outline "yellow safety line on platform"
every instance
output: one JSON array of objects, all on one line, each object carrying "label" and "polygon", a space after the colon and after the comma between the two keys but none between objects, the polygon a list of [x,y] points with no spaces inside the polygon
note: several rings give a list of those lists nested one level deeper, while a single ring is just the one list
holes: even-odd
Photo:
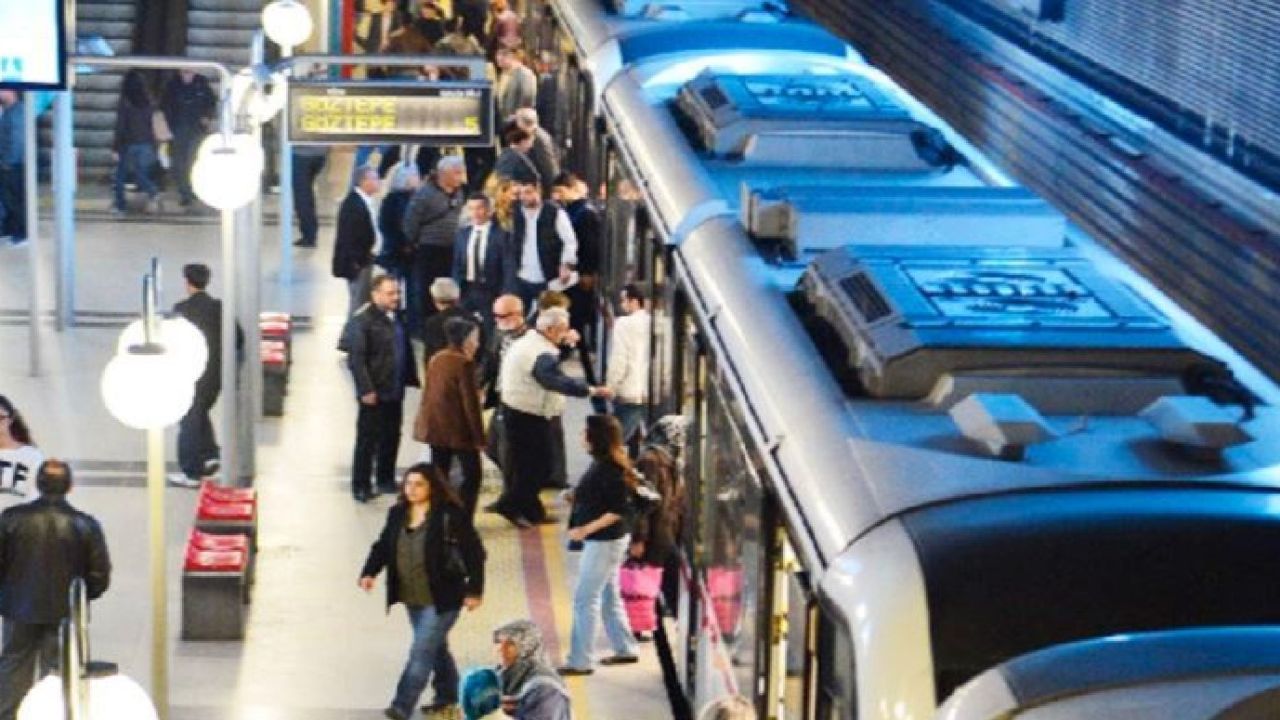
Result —
[{"label": "yellow safety line on platform", "polygon": [[[554,612],[556,634],[561,640],[562,655],[557,661],[563,664],[567,660],[572,616],[572,597],[566,578],[564,549],[561,545],[560,528],[558,524],[540,526],[540,537]],[[591,676],[566,677],[575,720],[590,720],[591,714],[586,682]],[[560,610],[567,608],[567,613]]]}]

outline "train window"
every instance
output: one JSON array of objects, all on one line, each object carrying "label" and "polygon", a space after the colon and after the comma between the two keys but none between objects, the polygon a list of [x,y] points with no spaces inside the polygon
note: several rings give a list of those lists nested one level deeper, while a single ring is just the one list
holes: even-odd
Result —
[{"label": "train window", "polygon": [[749,452],[733,422],[731,412],[718,385],[713,383],[707,395],[706,427],[703,442],[701,500],[703,508],[702,555],[698,562],[710,599],[710,609],[739,692],[758,698],[762,693],[763,668],[759,660],[766,655],[759,643],[768,636],[760,632],[765,620],[759,611],[765,584],[762,574],[764,550],[762,540],[762,496],[748,456]]},{"label": "train window", "polygon": [[605,285],[611,297],[625,284],[631,282],[641,282],[647,277],[639,264],[641,254],[638,244],[644,236],[648,224],[639,187],[622,164],[616,152],[610,151],[608,158],[608,184],[606,214],[605,218],[607,237],[604,263]]},{"label": "train window", "polygon": [[667,280],[667,261],[669,257],[661,243],[655,240],[647,244],[653,257],[648,293],[652,318],[650,344],[650,384],[649,389],[650,405],[658,415],[672,411],[674,403],[673,393],[673,363],[675,358],[671,335],[671,308],[674,298],[668,295],[669,288]]},{"label": "train window", "polygon": [[856,670],[854,653],[849,629],[842,623],[821,610],[818,614],[817,643],[817,712],[815,717],[821,720],[857,720]]}]

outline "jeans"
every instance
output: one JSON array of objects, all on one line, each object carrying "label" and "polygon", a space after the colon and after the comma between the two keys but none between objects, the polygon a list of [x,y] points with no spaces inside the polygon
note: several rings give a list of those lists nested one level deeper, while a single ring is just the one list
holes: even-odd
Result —
[{"label": "jeans", "polygon": [[621,600],[618,583],[619,569],[625,559],[630,540],[629,535],[615,540],[589,540],[584,543],[573,598],[573,616],[570,648],[567,665],[574,668],[585,669],[592,667],[592,650],[597,622],[602,617],[607,637],[616,655],[637,655],[637,647]]},{"label": "jeans", "polygon": [[613,414],[618,420],[622,427],[622,437],[624,444],[629,442],[637,431],[642,428],[646,414],[646,406],[642,404],[621,403],[614,401]]},{"label": "jeans", "polygon": [[455,661],[449,649],[447,635],[459,617],[459,610],[440,612],[433,606],[420,607],[408,606],[407,613],[413,632],[413,637],[408,659],[397,684],[392,706],[406,717],[413,717],[421,694],[430,680],[435,691],[435,703],[456,703],[458,698],[459,676]]},{"label": "jeans", "polygon": [[376,474],[376,482],[379,489],[388,492],[394,492],[396,487],[395,466],[399,446],[404,402],[379,399],[376,404],[371,406],[360,403],[357,424],[357,435],[353,459],[352,492],[369,492],[372,488],[370,484],[371,475]]},{"label": "jeans", "polygon": [[113,186],[115,209],[123,212],[126,208],[124,189],[126,180],[131,174],[141,190],[150,198],[155,198],[159,191],[150,175],[156,163],[156,149],[151,143],[136,143],[125,146],[120,153],[119,161],[117,162]]},{"label": "jeans", "polygon": [[3,624],[3,651],[0,655],[0,720],[14,720],[19,706],[36,679],[38,673],[41,678],[58,667],[59,658],[58,624],[28,624],[5,617]]},{"label": "jeans", "polygon": [[178,463],[183,473],[189,478],[198,479],[206,475],[205,464],[208,460],[219,458],[219,450],[209,414],[220,393],[216,388],[202,387],[197,383],[194,399],[187,413],[180,421],[177,440]]}]

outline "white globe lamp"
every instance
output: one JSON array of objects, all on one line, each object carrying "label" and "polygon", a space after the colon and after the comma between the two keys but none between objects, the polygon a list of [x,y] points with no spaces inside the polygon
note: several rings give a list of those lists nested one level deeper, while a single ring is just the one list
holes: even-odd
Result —
[{"label": "white globe lamp", "polygon": [[262,14],[262,23],[268,37],[275,43],[285,48],[292,48],[301,45],[311,36],[313,28],[312,18],[305,4],[296,0],[275,0],[264,7]]},{"label": "white globe lamp", "polygon": [[215,133],[202,142],[193,167],[191,179],[194,192],[203,202],[219,210],[234,210],[249,204],[260,193],[261,177],[265,161],[262,147],[251,135],[244,133],[235,133],[225,138],[220,134]]},{"label": "white globe lamp", "polygon": [[[209,360],[209,350],[205,337],[195,325],[182,316],[162,319],[158,324],[158,336],[155,340],[163,346],[171,357],[193,382],[203,374]],[[144,325],[142,320],[136,320],[126,327],[119,337],[117,344],[117,354],[126,354],[130,347],[142,345],[145,341]]]},{"label": "white globe lamp", "polygon": [[[145,691],[132,679],[120,674],[110,674],[104,676],[88,678],[88,704],[86,720],[157,720],[157,712]],[[62,692],[62,678],[51,673],[34,686],[24,699],[17,712],[17,720],[62,720],[65,716]]]},{"label": "white globe lamp", "polygon": [[157,345],[131,347],[128,352],[116,355],[107,365],[103,373],[100,389],[103,400],[111,414],[126,426],[142,430],[163,428],[178,421],[189,410],[194,394],[194,384],[188,370],[183,368],[173,355]]}]

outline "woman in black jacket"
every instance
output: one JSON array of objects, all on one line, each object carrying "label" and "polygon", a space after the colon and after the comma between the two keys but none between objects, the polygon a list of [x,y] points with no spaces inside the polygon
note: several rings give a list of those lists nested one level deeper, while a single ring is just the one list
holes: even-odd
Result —
[{"label": "woman in black jacket", "polygon": [[151,176],[157,160],[156,151],[156,140],[153,123],[156,107],[151,98],[142,75],[138,70],[130,70],[123,78],[112,148],[114,158],[117,162],[113,186],[113,213],[118,217],[123,216],[126,209],[124,187],[127,177],[132,175],[139,188],[148,195],[147,212],[155,212],[158,208],[159,191]]},{"label": "woman in black jacket", "polygon": [[571,541],[582,543],[582,555],[573,597],[573,616],[570,651],[566,665],[558,669],[561,675],[586,675],[592,673],[592,654],[597,623],[601,618],[615,655],[602,659],[601,664],[612,665],[638,662],[636,645],[621,600],[618,583],[619,569],[628,551],[631,509],[630,499],[639,482],[622,441],[621,426],[615,417],[607,415],[592,415],[587,418],[584,440],[593,462],[571,493],[572,503],[568,535]]},{"label": "woman in black jacket", "polygon": [[391,705],[383,713],[393,720],[406,720],[411,716],[422,692],[430,679],[436,692],[430,712],[456,705],[459,680],[457,668],[448,646],[448,634],[463,607],[472,610],[480,606],[484,581],[485,552],[472,522],[447,480],[428,464],[416,464],[406,472],[398,502],[390,509],[384,528],[370,550],[358,583],[363,590],[372,591],[377,574],[387,569],[387,606],[404,602],[413,631],[413,641]]}]

